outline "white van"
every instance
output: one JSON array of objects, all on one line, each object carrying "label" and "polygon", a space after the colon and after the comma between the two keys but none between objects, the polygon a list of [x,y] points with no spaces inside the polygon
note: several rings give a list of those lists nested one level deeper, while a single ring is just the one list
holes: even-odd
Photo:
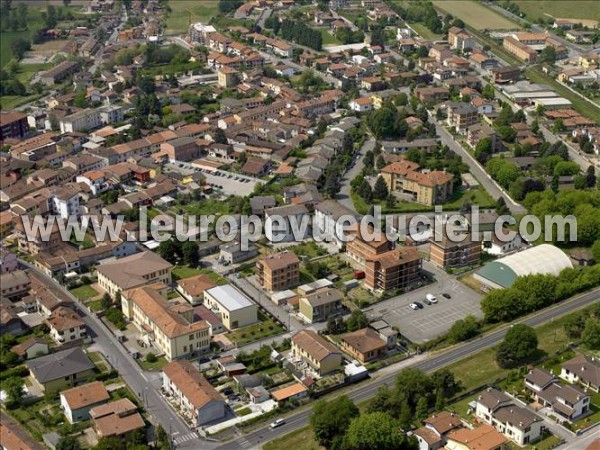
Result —
[{"label": "white van", "polygon": [[427,294],[426,297],[427,300],[433,304],[437,303],[437,300],[435,296],[431,294]]},{"label": "white van", "polygon": [[280,418],[271,423],[270,426],[271,429],[274,429],[285,424],[285,420]]}]

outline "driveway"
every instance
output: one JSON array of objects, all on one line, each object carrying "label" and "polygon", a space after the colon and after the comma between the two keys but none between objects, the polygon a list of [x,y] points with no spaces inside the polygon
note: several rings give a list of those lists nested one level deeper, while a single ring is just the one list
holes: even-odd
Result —
[{"label": "driveway", "polygon": [[[434,267],[431,263],[424,261],[423,265],[425,270],[435,276],[436,281],[429,285],[410,292],[381,302],[364,310],[369,316],[382,318],[392,326],[398,327],[401,334],[413,342],[418,343],[426,342],[447,332],[454,323],[470,314],[479,318],[483,317],[480,306],[481,295],[456,280],[444,272]],[[425,305],[423,301],[428,293],[437,297],[438,303],[431,305]],[[416,300],[425,306],[422,310],[413,310],[408,305]],[[451,299],[443,298],[442,293],[451,294]]]}]

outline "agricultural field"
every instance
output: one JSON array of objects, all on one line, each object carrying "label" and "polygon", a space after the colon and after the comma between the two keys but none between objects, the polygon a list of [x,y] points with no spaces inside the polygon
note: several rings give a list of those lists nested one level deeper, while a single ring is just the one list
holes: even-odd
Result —
[{"label": "agricultural field", "polygon": [[597,1],[581,0],[562,1],[550,0],[538,0],[534,2],[527,0],[512,0],[527,17],[528,19],[533,21],[540,18],[547,20],[549,18],[570,18],[600,20],[600,5]]},{"label": "agricultural field", "polygon": [[468,25],[476,29],[481,29],[500,30],[521,28],[519,25],[480,3],[475,1],[453,0],[433,0],[434,6],[438,9],[451,14],[455,17],[462,19]]},{"label": "agricultural field", "polygon": [[409,23],[410,27],[424,39],[429,40],[439,40],[443,38],[443,35],[438,34],[434,33],[421,23]]},{"label": "agricultural field", "polygon": [[190,2],[186,0],[170,0],[168,4],[171,11],[168,15],[166,29],[166,34],[171,35],[175,35],[185,33],[188,29],[190,22],[202,22],[207,23],[212,17],[217,15],[218,11],[218,0],[205,0],[201,2]]}]

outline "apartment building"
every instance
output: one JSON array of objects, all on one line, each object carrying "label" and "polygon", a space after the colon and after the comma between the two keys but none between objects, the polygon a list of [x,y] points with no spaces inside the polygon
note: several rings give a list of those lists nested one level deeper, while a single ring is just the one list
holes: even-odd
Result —
[{"label": "apartment building", "polygon": [[460,241],[456,242],[448,238],[447,233],[439,235],[435,235],[429,240],[430,244],[430,261],[434,264],[441,268],[445,268],[460,267],[478,263],[480,260],[482,250],[481,241],[473,240],[470,233],[465,233],[459,236]]},{"label": "apartment building", "polygon": [[510,396],[496,389],[489,388],[480,395],[476,400],[476,404],[475,415],[484,422],[493,426],[498,431],[520,446],[531,444],[539,440],[542,436],[542,430],[543,420],[533,412],[526,408],[517,404]]},{"label": "apartment building", "polygon": [[247,326],[257,322],[257,305],[231,285],[222,285],[204,291],[204,302],[205,306],[213,311],[221,320],[224,326],[229,330]]},{"label": "apartment building", "polygon": [[6,139],[20,139],[26,136],[29,131],[29,126],[27,116],[18,112],[0,112],[0,142],[2,142]]},{"label": "apartment building", "polygon": [[402,160],[388,165],[381,169],[381,175],[385,180],[389,190],[399,192],[412,194],[414,200],[418,203],[429,205],[441,204],[449,200],[452,196],[453,192],[454,178],[452,174],[448,172],[436,170],[427,172],[421,172],[418,164],[406,160]]},{"label": "apartment building", "polygon": [[172,140],[164,142],[160,145],[161,151],[166,153],[171,161],[173,160],[186,162],[198,159],[201,155],[201,148],[196,144],[197,139],[193,137],[184,137]]},{"label": "apartment building", "polygon": [[528,45],[522,42],[511,36],[506,36],[503,41],[503,47],[509,52],[518,58],[526,63],[530,64],[535,63],[538,55],[536,51]]},{"label": "apartment building", "polygon": [[[307,237],[310,233],[310,219],[308,211],[305,205],[300,204],[296,205],[288,205],[265,209],[265,236],[271,242],[278,242],[301,241]],[[307,226],[302,231],[302,225],[304,222]],[[299,232],[304,231],[304,234]],[[294,231],[297,232],[295,236]]]},{"label": "apartment building", "polygon": [[99,128],[102,124],[100,117],[100,113],[98,109],[85,109],[64,117],[59,120],[61,134],[83,131],[87,131]]},{"label": "apartment building", "polygon": [[259,283],[268,291],[281,291],[296,287],[299,283],[299,267],[300,261],[296,255],[292,252],[286,251],[281,252],[264,256],[258,259],[256,263]]},{"label": "apartment building", "polygon": [[467,31],[462,28],[456,27],[451,27],[448,31],[448,43],[452,48],[457,50],[464,51],[467,49],[473,49],[475,42],[473,37]]},{"label": "apartment building", "polygon": [[447,104],[447,124],[455,130],[459,134],[466,134],[468,128],[473,125],[477,124],[479,121],[479,113],[476,107],[467,103],[456,103],[452,102]]},{"label": "apartment building", "polygon": [[342,367],[342,355],[338,349],[332,344],[311,330],[303,330],[292,336],[291,350],[292,356],[298,360],[303,361],[315,371],[318,375],[322,376],[341,369]]},{"label": "apartment building", "polygon": [[129,289],[153,283],[163,283],[170,286],[172,265],[164,260],[157,254],[153,252],[143,252],[112,261],[99,264],[96,268],[99,286],[106,292],[114,298],[117,292],[122,292]]},{"label": "apartment building", "polygon": [[86,324],[78,313],[69,307],[60,306],[54,310],[46,320],[46,323],[50,330],[50,335],[57,344],[62,345],[86,339],[88,337]]},{"label": "apartment building", "polygon": [[301,316],[306,322],[311,323],[326,321],[331,316],[340,315],[343,311],[342,301],[343,297],[342,293],[338,289],[330,288],[325,288],[309,294],[302,296],[299,301],[299,311]]},{"label": "apartment building", "polygon": [[225,417],[227,412],[227,407],[223,397],[219,393],[193,365],[187,361],[172,361],[163,368],[163,389],[177,404],[184,414],[190,416],[193,421],[194,427],[198,427],[213,421],[221,419]]},{"label": "apartment building", "polygon": [[231,67],[221,67],[217,70],[218,82],[218,86],[225,88],[230,88],[238,85],[240,72],[235,69]]},{"label": "apartment building", "polygon": [[415,247],[401,247],[378,255],[365,263],[365,286],[370,289],[383,292],[398,288],[405,288],[415,282],[420,278],[422,269],[422,259]]},{"label": "apartment building", "polygon": [[315,214],[313,223],[317,228],[322,237],[327,241],[334,241],[340,250],[345,244],[344,239],[346,231],[347,225],[342,219],[356,218],[355,212],[344,206],[334,200],[326,200],[316,205],[314,210]]},{"label": "apartment building", "polygon": [[167,287],[161,283],[156,283],[151,285],[139,287],[122,292],[121,305],[124,314],[138,329],[142,335],[150,339],[169,361],[181,358],[188,358],[208,351],[210,346],[210,326],[204,320],[194,321],[193,308],[189,305],[170,305],[166,297]]}]

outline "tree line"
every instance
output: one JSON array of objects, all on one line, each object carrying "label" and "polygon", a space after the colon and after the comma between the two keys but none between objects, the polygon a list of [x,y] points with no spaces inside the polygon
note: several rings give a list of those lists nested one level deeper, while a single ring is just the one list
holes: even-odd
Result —
[{"label": "tree line", "polygon": [[285,19],[281,25],[280,32],[283,39],[296,43],[300,45],[309,47],[319,51],[322,49],[322,36],[320,32],[315,30],[303,23],[287,19]]}]

